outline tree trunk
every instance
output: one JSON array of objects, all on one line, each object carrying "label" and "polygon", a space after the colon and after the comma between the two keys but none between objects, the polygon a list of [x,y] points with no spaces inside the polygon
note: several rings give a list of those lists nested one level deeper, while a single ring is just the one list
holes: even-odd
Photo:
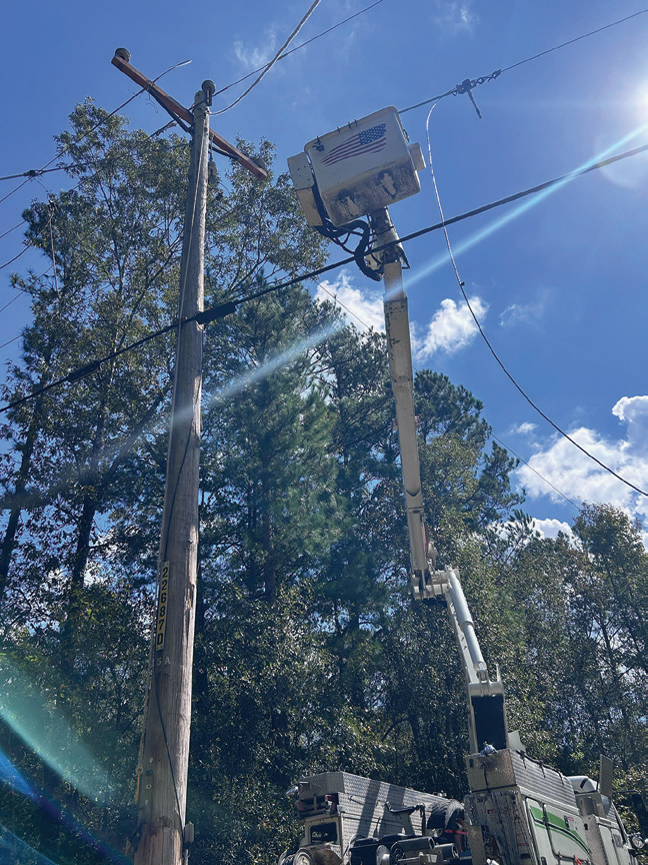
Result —
[{"label": "tree trunk", "polygon": [[[8,523],[0,550],[0,602],[4,597],[6,590],[11,560],[15,548],[16,538],[20,517],[23,507],[27,482],[29,478],[34,447],[40,428],[42,398],[37,398],[34,410],[22,450],[21,464],[16,481],[14,495]],[[42,379],[40,387],[47,381]]]}]

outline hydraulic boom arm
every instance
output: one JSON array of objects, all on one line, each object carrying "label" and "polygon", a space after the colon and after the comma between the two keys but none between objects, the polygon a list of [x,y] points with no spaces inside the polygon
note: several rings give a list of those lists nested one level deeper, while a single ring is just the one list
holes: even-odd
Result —
[{"label": "hydraulic boom arm", "polygon": [[387,208],[383,208],[370,216],[377,247],[387,245],[382,254],[385,286],[384,307],[391,377],[395,401],[402,471],[406,502],[411,558],[411,582],[414,598],[426,602],[445,602],[459,647],[465,674],[468,696],[470,748],[473,754],[488,744],[499,750],[508,746],[508,740],[504,709],[504,692],[498,668],[495,681],[491,681],[475,632],[474,625],[456,569],[436,570],[436,551],[428,536],[425,523],[413,397],[413,371],[407,298],[402,279],[401,250]]}]

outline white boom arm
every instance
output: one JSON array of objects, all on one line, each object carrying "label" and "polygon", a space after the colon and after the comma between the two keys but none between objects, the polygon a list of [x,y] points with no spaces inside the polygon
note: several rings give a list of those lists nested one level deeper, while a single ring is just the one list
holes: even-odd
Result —
[{"label": "white boom arm", "polygon": [[382,253],[385,285],[384,308],[391,377],[395,403],[410,543],[412,591],[415,599],[426,601],[445,600],[459,647],[466,678],[468,694],[470,747],[473,754],[488,743],[499,749],[508,746],[504,714],[503,687],[498,669],[495,681],[490,680],[475,632],[474,625],[456,569],[435,570],[435,548],[428,538],[425,523],[413,397],[413,371],[407,297],[403,286],[401,258],[397,234],[385,207],[370,216],[377,248],[389,244]]}]

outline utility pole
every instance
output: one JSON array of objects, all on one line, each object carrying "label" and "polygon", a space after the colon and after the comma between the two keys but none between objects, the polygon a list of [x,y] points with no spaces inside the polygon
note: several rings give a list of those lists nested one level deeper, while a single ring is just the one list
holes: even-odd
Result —
[{"label": "utility pole", "polygon": [[131,65],[127,50],[118,48],[111,63],[147,90],[181,125],[188,124],[192,135],[191,157],[182,249],[175,374],[168,451],[165,493],[158,565],[157,617],[151,640],[147,702],[138,769],[138,826],[129,843],[134,852],[134,865],[181,865],[193,837],[193,826],[185,820],[190,733],[193,659],[199,535],[198,510],[202,368],[202,325],[191,319],[204,309],[204,246],[210,141],[259,177],[267,176],[264,169],[209,129],[209,107],[216,88],[212,81],[205,81],[195,97],[193,109],[189,111]]},{"label": "utility pole", "polygon": [[143,736],[138,822],[141,834],[134,858],[135,865],[178,865],[182,860],[186,843],[185,817],[189,750],[198,547],[198,504],[202,367],[202,327],[194,321],[182,322],[203,310],[203,280],[208,161],[209,96],[216,90],[212,82],[205,82],[195,98],[192,146],[181,263],[179,313],[175,376],[168,451],[165,494],[158,567],[159,578],[158,605],[149,686],[149,700]]}]

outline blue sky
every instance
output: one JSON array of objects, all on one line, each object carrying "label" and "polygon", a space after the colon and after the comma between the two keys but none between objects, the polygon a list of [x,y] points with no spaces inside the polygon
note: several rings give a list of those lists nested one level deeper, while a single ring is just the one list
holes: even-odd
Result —
[{"label": "blue sky", "polygon": [[[449,217],[575,169],[598,156],[648,143],[648,13],[542,57],[505,69],[544,50],[644,9],[643,2],[600,0],[532,3],[508,0],[381,0],[375,7],[278,63],[255,89],[233,109],[213,119],[212,126],[228,139],[274,140],[280,166],[314,137],[390,104],[401,109],[449,89],[461,81],[506,69],[498,78],[473,91],[484,119],[480,121],[466,95],[442,99],[430,117],[431,152],[445,215]],[[512,204],[449,229],[460,275],[486,334],[512,375],[553,421],[620,474],[644,490],[648,487],[648,391],[645,360],[648,252],[644,231],[648,194],[648,155],[579,178],[521,207]],[[138,89],[109,63],[116,47],[128,47],[134,65],[152,78],[184,59],[193,62],[166,75],[162,86],[187,106],[204,78],[213,78],[219,90],[272,57],[310,5],[310,1],[170,4],[135,1],[104,4],[9,1],[4,8],[1,58],[4,131],[0,145],[0,176],[41,167],[55,155],[52,136],[62,129],[74,105],[89,96],[111,111]],[[506,379],[472,324],[449,261],[441,232],[408,243],[411,270],[406,275],[417,367],[430,366],[469,388],[484,404],[484,413],[496,436],[573,502],[612,501],[638,517],[648,517],[648,502],[584,457],[537,414]],[[380,325],[382,288],[352,269],[330,275],[319,292],[331,291],[364,322]],[[536,474],[523,468],[515,478],[528,489],[527,509],[549,533],[578,511]],[[401,236],[439,220],[429,168],[421,177],[422,192],[392,207],[392,217]],[[0,235],[19,222],[25,205],[66,183],[62,173],[31,181],[0,204]],[[369,5],[372,0],[322,0],[293,44],[299,44]],[[126,108],[134,126],[153,131],[166,123],[166,115],[148,96],[140,96]],[[15,338],[28,319],[28,308],[19,297],[0,315],[0,344]],[[36,254],[29,252],[0,272],[0,307],[13,300],[10,271],[40,266]],[[428,107],[403,113],[404,127],[428,157],[425,130]],[[0,265],[21,251],[21,229],[0,238]],[[215,99],[214,111],[225,107],[245,89],[239,84]],[[0,361],[18,350],[15,342],[0,349]],[[0,183],[0,199],[12,190],[18,181]]]}]

